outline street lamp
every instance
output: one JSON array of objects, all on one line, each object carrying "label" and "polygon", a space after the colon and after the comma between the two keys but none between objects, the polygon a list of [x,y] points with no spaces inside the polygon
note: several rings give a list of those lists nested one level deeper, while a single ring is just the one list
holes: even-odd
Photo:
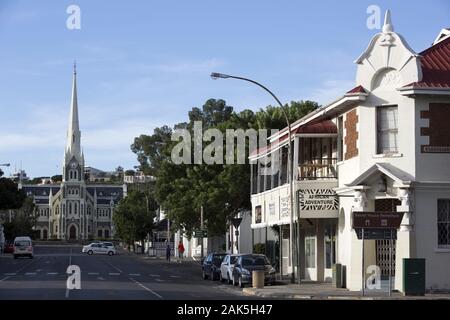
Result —
[{"label": "street lamp", "polygon": [[292,160],[291,133],[291,125],[287,114],[283,105],[277,97],[267,88],[263,85],[253,80],[247,78],[235,76],[219,73],[214,72],[210,75],[213,80],[222,79],[227,79],[229,78],[246,81],[254,84],[260,87],[270,94],[276,101],[280,107],[282,111],[286,121],[288,128],[288,137],[289,141],[288,146],[288,170],[289,192],[290,216],[290,249],[289,247],[290,257],[289,257],[291,264],[292,268],[291,273],[291,283],[295,282],[293,251],[294,240],[293,235],[294,231],[293,222],[294,218],[293,199],[293,183],[292,174],[293,170],[292,166],[293,162]]}]

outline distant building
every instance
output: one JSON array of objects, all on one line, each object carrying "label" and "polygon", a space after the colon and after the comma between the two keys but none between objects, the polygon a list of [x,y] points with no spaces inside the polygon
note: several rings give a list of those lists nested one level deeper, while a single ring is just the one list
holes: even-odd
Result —
[{"label": "distant building", "polygon": [[[71,107],[63,165],[62,180],[61,184],[23,185],[22,189],[30,196],[33,196],[39,213],[36,228],[41,239],[87,239],[96,237],[109,238],[114,237],[114,229],[112,221],[115,208],[119,200],[126,196],[126,185],[87,184],[85,177],[85,161],[81,146],[81,134],[79,127],[76,81],[76,73],[74,69]],[[88,168],[91,175],[95,177],[94,170],[101,171],[93,168]]]},{"label": "distant building", "polygon": [[133,175],[125,174],[124,177],[124,183],[130,184],[143,183],[147,183],[155,181],[155,177],[149,175],[145,175],[143,172],[139,171],[138,171]]}]

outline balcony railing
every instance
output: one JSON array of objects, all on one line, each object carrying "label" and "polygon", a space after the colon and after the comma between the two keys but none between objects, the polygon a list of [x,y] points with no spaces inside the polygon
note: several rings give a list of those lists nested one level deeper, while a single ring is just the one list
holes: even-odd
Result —
[{"label": "balcony railing", "polygon": [[337,158],[321,158],[319,159],[312,159],[305,161],[298,166],[298,179],[301,180],[332,179],[337,178],[337,173],[336,168]]}]

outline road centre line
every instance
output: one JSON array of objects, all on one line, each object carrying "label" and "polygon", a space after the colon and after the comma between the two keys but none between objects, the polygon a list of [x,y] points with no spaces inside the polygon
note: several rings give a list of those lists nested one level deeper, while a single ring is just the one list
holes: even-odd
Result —
[{"label": "road centre line", "polygon": [[144,289],[149,292],[150,292],[156,296],[161,299],[163,299],[163,297],[154,291],[144,285],[132,278],[128,278]]}]

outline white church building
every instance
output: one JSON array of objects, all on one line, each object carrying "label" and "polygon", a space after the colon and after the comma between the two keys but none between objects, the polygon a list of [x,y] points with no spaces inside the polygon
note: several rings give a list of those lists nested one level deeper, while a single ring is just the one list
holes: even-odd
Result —
[{"label": "white church building", "polygon": [[[404,38],[395,31],[388,10],[382,31],[373,36],[365,50],[355,62],[357,66],[355,87],[333,101],[293,123],[291,129],[293,152],[294,226],[300,225],[298,253],[301,278],[317,281],[331,281],[333,264],[342,264],[346,271],[346,287],[352,290],[361,290],[363,283],[371,274],[367,267],[374,265],[380,267],[381,276],[393,275],[395,289],[403,291],[402,258],[424,258],[426,267],[426,289],[450,290],[450,29],[443,29],[429,48],[419,53],[413,51]],[[281,225],[280,243],[282,256],[280,263],[284,275],[289,275],[298,263],[289,259],[290,239],[290,216],[287,160],[288,128],[269,138],[269,147],[258,150],[250,156],[252,167],[252,230]],[[353,224],[353,217],[355,212],[403,212],[389,261],[389,240],[358,240]],[[270,174],[264,173],[260,159],[271,156],[275,152],[280,152],[280,169]],[[364,242],[364,261],[362,252]]]},{"label": "white church building", "polygon": [[112,221],[115,206],[126,194],[126,185],[90,184],[85,178],[85,160],[81,145],[81,134],[79,124],[76,78],[76,71],[74,67],[72,90],[72,97],[64,158],[62,166],[62,182],[58,184],[28,185],[24,184],[22,188],[28,196],[33,196],[37,209],[38,215],[36,230],[40,239],[55,239],[70,240],[100,238],[112,238],[114,234],[114,227]]}]

